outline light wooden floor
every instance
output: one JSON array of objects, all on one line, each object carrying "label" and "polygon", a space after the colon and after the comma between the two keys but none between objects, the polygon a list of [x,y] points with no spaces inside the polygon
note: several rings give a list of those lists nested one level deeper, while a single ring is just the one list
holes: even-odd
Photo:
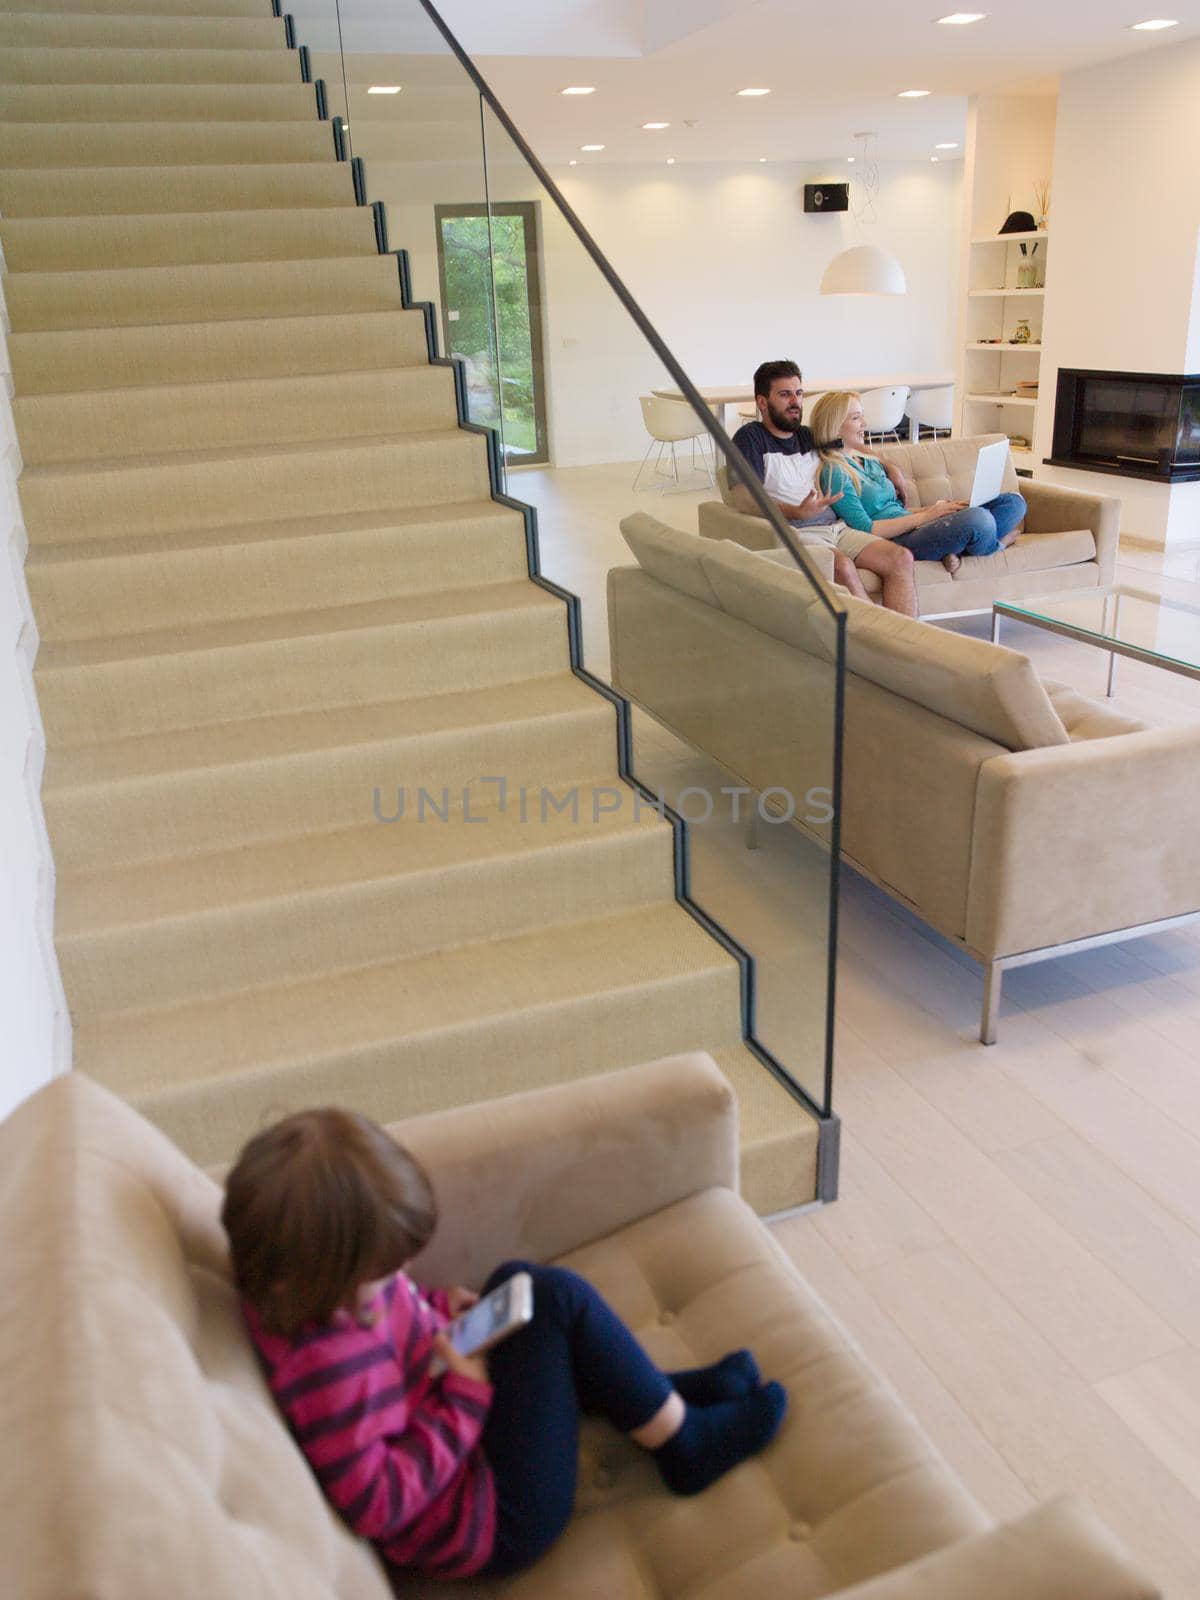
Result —
[{"label": "light wooden floor", "polygon": [[[777,1234],[794,1261],[884,1372],[985,1507],[1000,1519],[1068,1489],[1084,1497],[1138,1555],[1172,1600],[1200,1597],[1200,926],[1010,973],[997,1045],[987,1050],[975,1040],[982,986],[974,966],[849,872],[844,875],[835,1103],[844,1120],[841,1197],[836,1205],[777,1224]],[[629,494],[632,466],[513,475],[512,490],[541,504],[547,568],[593,601],[586,630],[590,662],[607,664],[602,602],[604,570],[627,557],[616,520],[637,505],[689,529],[702,495]],[[1116,705],[1158,722],[1200,721],[1200,684],[1123,661]],[[1015,626],[1003,639],[1030,654],[1041,671],[1101,695],[1106,658],[1098,651]],[[1185,598],[1200,598],[1200,552],[1163,557],[1124,550],[1118,577]],[[767,830],[752,873],[776,891],[794,870],[794,830]],[[787,938],[786,896],[762,899],[763,943]],[[958,626],[983,632],[982,618]]]}]

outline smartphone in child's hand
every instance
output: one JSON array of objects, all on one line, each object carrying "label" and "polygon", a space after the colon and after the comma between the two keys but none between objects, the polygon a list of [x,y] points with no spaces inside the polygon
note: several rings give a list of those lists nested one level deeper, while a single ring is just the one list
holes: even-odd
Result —
[{"label": "smartphone in child's hand", "polygon": [[509,1336],[531,1320],[533,1313],[532,1279],[528,1272],[518,1272],[449,1323],[444,1331],[449,1343],[462,1355],[473,1355],[482,1353]]}]

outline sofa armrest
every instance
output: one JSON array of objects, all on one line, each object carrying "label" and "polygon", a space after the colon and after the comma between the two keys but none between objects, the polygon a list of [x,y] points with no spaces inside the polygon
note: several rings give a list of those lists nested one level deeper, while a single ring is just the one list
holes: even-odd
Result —
[{"label": "sofa armrest", "polygon": [[957,1542],[891,1572],[837,1592],[837,1600],[1012,1600],[1159,1600],[1162,1591],[1136,1567],[1131,1557],[1095,1516],[1079,1502],[1065,1496],[1008,1523]]},{"label": "sofa armrest", "polygon": [[994,756],[982,764],[978,776],[965,942],[988,960],[1200,910],[1200,833],[1187,822],[1193,812],[1200,729],[1185,724]]},{"label": "sofa armrest", "polygon": [[1107,586],[1113,582],[1120,530],[1121,500],[1117,497],[1101,495],[1030,480],[1021,480],[1020,488],[1028,507],[1027,527],[1031,535],[1089,528],[1095,539],[1101,586]]},{"label": "sofa armrest", "polygon": [[738,1140],[735,1096],[728,1082],[708,1055],[696,1052],[396,1123],[388,1129],[426,1165],[434,1184],[443,1221],[413,1269],[420,1281],[479,1285],[500,1261],[513,1256],[551,1259],[705,1189],[737,1186]]},{"label": "sofa armrest", "polygon": [[[776,538],[774,531],[765,519],[748,515],[717,502],[705,502],[699,506],[699,532],[702,537],[717,540],[730,540],[752,550],[770,555],[788,565],[796,565],[793,556]],[[831,585],[834,580],[834,553],[832,545],[803,541],[802,545],[805,555],[820,578]]]},{"label": "sofa armrest", "polygon": [[698,529],[702,537],[718,540],[730,540],[752,550],[770,550],[778,547],[779,543],[773,528],[765,518],[750,515],[717,501],[701,503],[698,509]]}]

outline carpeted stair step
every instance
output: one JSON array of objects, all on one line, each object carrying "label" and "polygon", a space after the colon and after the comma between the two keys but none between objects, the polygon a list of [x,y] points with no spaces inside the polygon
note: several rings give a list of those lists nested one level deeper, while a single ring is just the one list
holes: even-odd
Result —
[{"label": "carpeted stair step", "polygon": [[314,162],[256,165],[154,167],[130,165],[49,169],[45,171],[0,171],[0,212],[6,217],[100,216],[104,215],[302,207],[344,206],[355,197],[350,164],[322,158]]},{"label": "carpeted stair step", "polygon": [[287,49],[283,18],[272,16],[266,5],[258,16],[217,16],[186,14],[160,16],[134,9],[131,1],[130,14],[71,12],[48,12],[28,7],[23,11],[0,10],[0,49],[29,48],[108,50],[144,49],[269,51]]},{"label": "carpeted stair step", "polygon": [[301,73],[298,50],[96,50],[23,44],[0,50],[0,83],[296,83]]},{"label": "carpeted stair step", "polygon": [[579,773],[616,769],[616,722],[613,707],[572,674],[524,683],[276,717],[48,752],[41,794],[59,873],[103,870],[139,862],[230,849],[323,829],[358,826],[374,817],[378,795],[394,797],[397,787],[455,795],[487,774],[507,779],[511,791],[570,783]]},{"label": "carpeted stair step", "polygon": [[552,676],[562,671],[567,621],[565,606],[557,597],[526,579],[506,584],[451,589],[339,607],[43,645],[34,674],[47,740],[57,749],[301,712],[348,708],[365,701],[403,700]]},{"label": "carpeted stair step", "polygon": [[377,371],[358,371],[225,382],[155,386],[16,398],[14,416],[25,463],[31,467],[59,462],[110,461],[152,454],[209,450],[422,431],[453,427],[458,423],[452,369],[427,365]]},{"label": "carpeted stair step", "polygon": [[311,121],[318,115],[315,85],[297,79],[294,83],[270,84],[8,84],[0,86],[0,121],[20,123],[156,123],[168,121]]},{"label": "carpeted stair step", "polygon": [[387,255],[363,255],[311,261],[260,262],[171,267],[124,268],[101,272],[31,272],[10,274],[5,287],[10,322],[15,331],[136,325],[396,309],[402,304],[396,259]]},{"label": "carpeted stair step", "polygon": [[372,210],[354,205],[349,195],[345,206],[338,208],[182,213],[101,218],[15,219],[0,223],[0,239],[9,273],[70,271],[346,257],[379,253]]},{"label": "carpeted stair step", "polygon": [[56,392],[239,380],[249,374],[261,378],[424,365],[428,359],[425,323],[421,312],[389,310],[304,317],[282,317],[9,334],[9,353],[16,392],[20,397]]},{"label": "carpeted stair step", "polygon": [[[131,0],[41,0],[38,10],[44,13],[88,15],[122,15],[129,12]],[[271,7],[263,0],[201,0],[204,15],[261,17]],[[197,0],[135,0],[139,14],[192,16],[196,12]],[[28,10],[29,0],[0,0],[0,13],[22,13]]]},{"label": "carpeted stair step", "polygon": [[379,817],[357,828],[323,832],[247,849],[58,880],[55,936],[68,997],[75,1015],[92,1017],[168,1005],[421,955],[439,949],[667,902],[675,896],[669,826],[627,786],[610,777],[579,782],[554,793],[543,808],[539,796],[500,795],[496,783],[475,784],[464,802],[456,795],[448,817],[406,795],[403,817],[393,792],[380,807]]},{"label": "carpeted stair step", "polygon": [[527,574],[525,527],[520,513],[490,501],[290,520],[178,533],[161,538],[123,539],[31,549],[25,566],[42,642],[105,636],[109,633],[257,616],[267,594],[278,609],[294,611],[352,604],[403,594],[413,596],[448,587],[455,577],[468,573],[475,584],[505,583]]},{"label": "carpeted stair step", "polygon": [[425,366],[390,370],[135,388],[65,395],[17,397],[14,413],[25,462],[31,466],[68,462],[111,462],[153,454],[232,449],[244,446],[323,442],[366,436],[428,431],[455,427],[457,420],[453,375],[450,368]]},{"label": "carpeted stair step", "polygon": [[274,49],[68,48],[28,46],[0,48],[0,82],[18,84],[111,83],[152,84],[179,83],[296,83],[301,73],[298,51]]},{"label": "carpeted stair step", "polygon": [[129,166],[301,164],[336,159],[331,123],[314,119],[302,121],[193,122],[171,121],[155,123],[8,123],[0,126],[0,167],[44,169]]},{"label": "carpeted stair step", "polygon": [[484,436],[456,429],[309,444],[192,452],[104,462],[26,468],[18,483],[30,543],[159,534],[201,526],[217,527],[282,518],[456,503],[490,496]]},{"label": "carpeted stair step", "polygon": [[736,963],[682,908],[672,904],[448,949],[402,961],[328,975],[314,982],[247,991],[206,1003],[85,1022],[75,1030],[75,1064],[133,1102],[201,1163],[222,1161],[272,1112],[326,1098],[335,1084],[338,1100],[386,1121],[514,1092],[693,1048],[728,1049],[740,1042],[739,975]]},{"label": "carpeted stair step", "polygon": [[737,1094],[740,1153],[739,1170],[740,1191],[748,1204],[762,1216],[771,1216],[812,1200],[816,1196],[819,1123],[778,1081],[744,1043],[711,1052],[718,1066]]}]

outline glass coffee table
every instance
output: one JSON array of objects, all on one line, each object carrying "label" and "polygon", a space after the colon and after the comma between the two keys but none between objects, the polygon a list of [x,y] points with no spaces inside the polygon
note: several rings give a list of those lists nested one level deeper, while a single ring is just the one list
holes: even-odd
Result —
[{"label": "glass coffee table", "polygon": [[999,643],[1000,618],[1006,617],[1106,649],[1110,654],[1107,695],[1113,695],[1118,657],[1127,656],[1194,679],[1200,679],[1200,606],[1118,583],[1109,589],[1070,590],[1059,594],[1022,600],[993,602],[992,640]]}]

